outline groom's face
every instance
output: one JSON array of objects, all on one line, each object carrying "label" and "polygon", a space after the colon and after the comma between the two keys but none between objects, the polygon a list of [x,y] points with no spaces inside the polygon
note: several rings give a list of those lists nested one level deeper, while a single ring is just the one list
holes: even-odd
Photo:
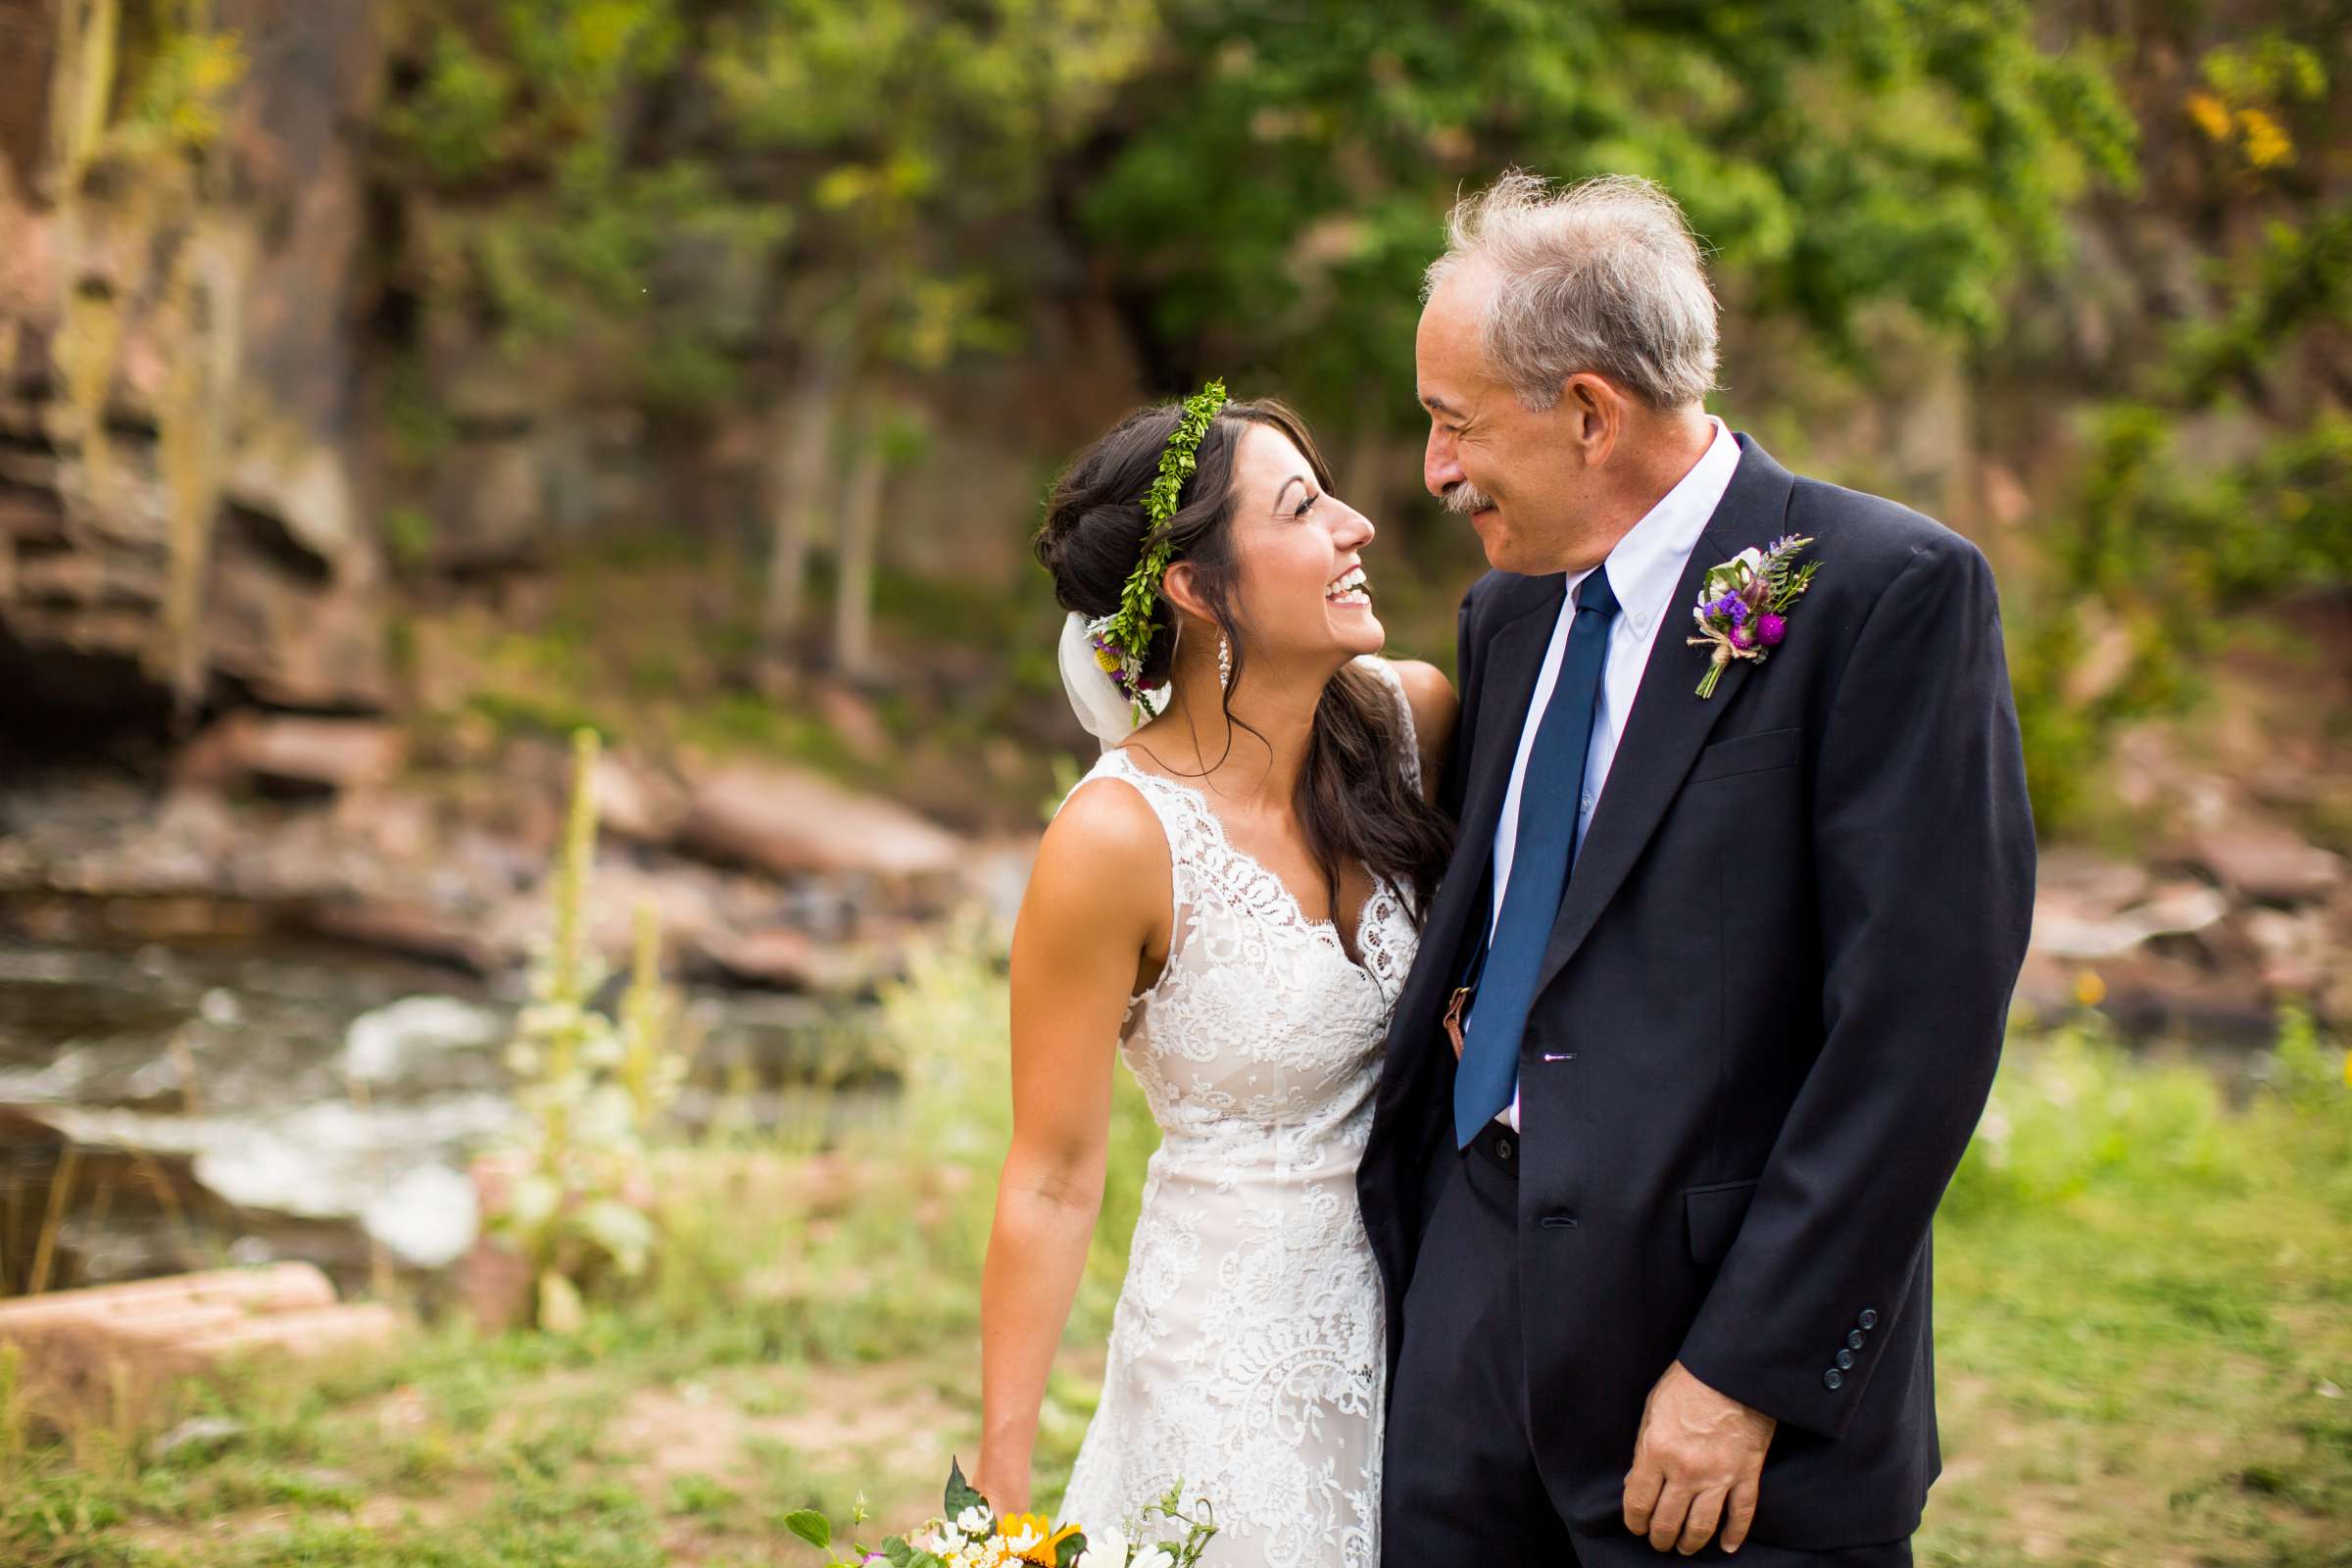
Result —
[{"label": "groom's face", "polygon": [[1543,411],[1528,409],[1508,385],[1493,376],[1481,337],[1481,319],[1494,277],[1475,261],[1456,270],[1434,291],[1422,314],[1416,339],[1417,392],[1432,421],[1425,453],[1424,484],[1448,510],[1467,518],[1494,568],[1541,575],[1589,564],[1577,560],[1577,521],[1591,477],[1579,446],[1569,435],[1566,404]]}]

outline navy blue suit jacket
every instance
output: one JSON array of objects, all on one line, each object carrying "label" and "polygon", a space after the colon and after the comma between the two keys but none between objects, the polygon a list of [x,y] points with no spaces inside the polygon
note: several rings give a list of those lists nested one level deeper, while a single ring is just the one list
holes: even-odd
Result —
[{"label": "navy blue suit jacket", "polygon": [[[1793,476],[1743,435],[1740,463],[1670,604],[1561,906],[1522,1048],[1518,1250],[1529,1425],[1539,1468],[1560,1517],[1581,1534],[1622,1533],[1621,1493],[1646,1393],[1676,1358],[1706,1384],[1777,1418],[1753,1538],[1815,1549],[1886,1542],[1910,1534],[1938,1466],[1931,1344],[1930,1221],[1985,1102],[2030,925],[2035,846],[1992,578],[1983,555],[1957,534],[1894,503]],[[1508,772],[1565,578],[1490,573],[1470,590],[1460,613],[1458,751],[1444,792],[1461,834],[1394,1019],[1358,1192],[1387,1295],[1392,1369],[1419,1242],[1451,1160],[1452,1056],[1440,1023],[1488,910],[1478,898]],[[1694,695],[1707,652],[1684,641],[1705,569],[1786,534],[1811,535],[1819,571],[1768,662],[1731,664],[1710,700]],[[1390,1429],[1393,1461],[1416,1435]]]}]

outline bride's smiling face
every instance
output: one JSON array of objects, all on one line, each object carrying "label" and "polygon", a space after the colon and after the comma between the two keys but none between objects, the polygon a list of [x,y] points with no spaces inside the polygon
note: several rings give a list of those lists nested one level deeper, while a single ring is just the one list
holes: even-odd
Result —
[{"label": "bride's smiling face", "polygon": [[1348,658],[1381,650],[1386,632],[1373,612],[1370,587],[1360,556],[1376,535],[1370,520],[1326,491],[1308,459],[1287,435],[1273,425],[1250,423],[1239,438],[1233,465],[1231,520],[1233,555],[1237,567],[1233,606],[1239,624],[1249,632],[1251,657],[1284,663],[1332,655]]}]

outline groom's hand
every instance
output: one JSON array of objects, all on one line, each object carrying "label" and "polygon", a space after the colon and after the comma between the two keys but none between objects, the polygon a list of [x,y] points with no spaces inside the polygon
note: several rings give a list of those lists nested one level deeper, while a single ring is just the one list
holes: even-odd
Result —
[{"label": "groom's hand", "polygon": [[1735,1552],[1744,1542],[1758,1503],[1761,1468],[1778,1422],[1701,1384],[1678,1359],[1660,1379],[1647,1398],[1624,1494],[1623,1513],[1628,1530],[1646,1537],[1654,1548],[1690,1555],[1703,1547],[1721,1523],[1723,1549]]}]

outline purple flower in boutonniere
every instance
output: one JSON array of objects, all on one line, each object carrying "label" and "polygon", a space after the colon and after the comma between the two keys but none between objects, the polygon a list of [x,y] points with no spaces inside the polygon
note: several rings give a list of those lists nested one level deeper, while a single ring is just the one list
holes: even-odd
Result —
[{"label": "purple flower in boutonniere", "polygon": [[1690,644],[1713,649],[1708,669],[1696,690],[1701,699],[1710,698],[1724,669],[1736,659],[1762,661],[1787,638],[1787,612],[1805,591],[1821,563],[1796,564],[1794,557],[1813,541],[1805,536],[1785,536],[1761,552],[1753,548],[1708,570],[1692,614],[1700,634],[1688,639]]}]

